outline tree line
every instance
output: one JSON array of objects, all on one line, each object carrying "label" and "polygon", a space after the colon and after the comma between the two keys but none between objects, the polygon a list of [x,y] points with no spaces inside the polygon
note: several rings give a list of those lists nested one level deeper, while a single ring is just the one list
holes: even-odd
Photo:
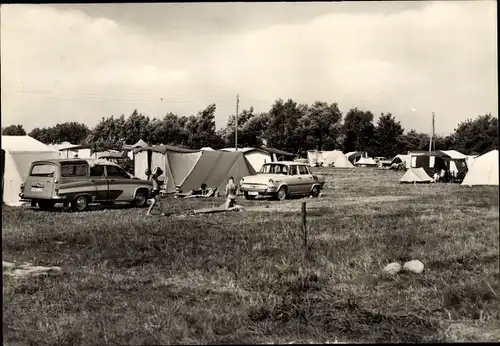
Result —
[{"label": "tree line", "polygon": [[[429,150],[430,135],[412,129],[407,132],[391,113],[382,113],[375,123],[373,112],[352,108],[344,116],[336,104],[317,101],[311,105],[300,104],[290,99],[286,101],[278,98],[267,112],[255,112],[253,107],[241,111],[238,117],[238,147],[257,147],[266,146],[295,153],[305,158],[308,150],[340,150],[344,152],[365,151],[372,157],[381,156],[390,157],[413,150]],[[92,144],[96,150],[119,149],[125,144],[133,144],[142,139],[150,144],[163,144],[196,149],[207,147],[217,149],[235,146],[235,115],[230,115],[225,127],[216,131],[215,118],[216,104],[211,104],[196,115],[182,116],[169,112],[161,119],[151,118],[134,110],[129,117],[124,116],[103,118],[92,130],[84,124],[73,122],[68,122],[45,128],[35,128],[28,135],[46,144],[68,142],[75,144]],[[434,140],[436,150],[447,150],[454,149],[466,154],[482,154],[493,149],[498,149],[498,119],[488,113],[459,123],[453,133],[446,136],[436,136]],[[22,125],[12,125],[1,129],[3,135],[27,135]]]}]

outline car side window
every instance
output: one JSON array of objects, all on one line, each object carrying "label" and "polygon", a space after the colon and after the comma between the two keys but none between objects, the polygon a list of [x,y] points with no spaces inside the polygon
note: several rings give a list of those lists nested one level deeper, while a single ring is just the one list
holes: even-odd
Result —
[{"label": "car side window", "polygon": [[298,166],[300,175],[308,175],[309,173],[306,166]]},{"label": "car side window", "polygon": [[126,172],[120,168],[116,166],[107,165],[106,168],[107,172],[107,176],[110,178],[117,178],[128,179],[130,178]]},{"label": "car side window", "polygon": [[290,175],[298,175],[297,167],[296,165],[292,165],[291,167],[290,165]]},{"label": "car side window", "polygon": [[104,177],[105,175],[104,170],[104,166],[100,165],[95,165],[97,166],[92,166],[90,169],[90,176],[93,177]]}]

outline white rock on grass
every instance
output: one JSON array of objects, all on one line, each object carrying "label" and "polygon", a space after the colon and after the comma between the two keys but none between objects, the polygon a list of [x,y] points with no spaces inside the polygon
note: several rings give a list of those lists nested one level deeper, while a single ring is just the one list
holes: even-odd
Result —
[{"label": "white rock on grass", "polygon": [[422,273],[424,269],[424,265],[421,261],[417,260],[411,260],[413,261],[409,261],[404,264],[403,268],[405,271],[409,271],[415,273]]},{"label": "white rock on grass", "polygon": [[389,264],[385,267],[384,266],[383,272],[387,273],[388,274],[395,274],[401,271],[402,267],[401,264],[397,263],[398,262],[394,262]]},{"label": "white rock on grass", "polygon": [[26,267],[26,269],[17,269],[12,272],[6,273],[9,275],[15,277],[40,276],[43,275],[47,275],[51,273],[57,273],[61,272],[61,268],[59,267],[49,267],[39,266],[35,266],[33,267]]},{"label": "white rock on grass", "polygon": [[14,263],[3,261],[3,268],[8,269],[12,268],[16,265]]}]

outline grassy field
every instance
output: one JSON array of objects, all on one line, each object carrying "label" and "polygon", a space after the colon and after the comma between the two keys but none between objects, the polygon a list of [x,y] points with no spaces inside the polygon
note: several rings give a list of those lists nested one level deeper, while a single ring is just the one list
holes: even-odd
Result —
[{"label": "grassy field", "polygon": [[[372,342],[500,341],[498,302],[499,262],[499,187],[464,187],[448,184],[418,185],[399,185],[398,180],[402,173],[372,169],[339,170],[323,169],[327,182],[323,197],[316,200],[308,199],[309,250],[305,258],[299,208],[303,200],[279,201],[237,201],[247,209],[239,212],[181,217],[185,210],[223,204],[223,199],[167,199],[164,204],[174,212],[174,216],[144,218],[145,209],[105,208],[83,213],[37,211],[24,208],[2,208],[3,261],[63,267],[63,274],[23,279],[4,275],[3,333],[5,345],[62,345],[211,343]],[[392,278],[383,274],[382,269],[388,262],[418,259],[426,265],[423,274],[400,273]]]}]

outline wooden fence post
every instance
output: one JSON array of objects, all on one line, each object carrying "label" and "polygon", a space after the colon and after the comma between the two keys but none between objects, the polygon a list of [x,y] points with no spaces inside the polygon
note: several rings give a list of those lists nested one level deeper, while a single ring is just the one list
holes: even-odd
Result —
[{"label": "wooden fence post", "polygon": [[304,256],[306,255],[307,251],[307,240],[308,236],[307,231],[306,209],[306,201],[302,202],[302,212],[301,210],[302,218],[302,225],[304,240]]}]

